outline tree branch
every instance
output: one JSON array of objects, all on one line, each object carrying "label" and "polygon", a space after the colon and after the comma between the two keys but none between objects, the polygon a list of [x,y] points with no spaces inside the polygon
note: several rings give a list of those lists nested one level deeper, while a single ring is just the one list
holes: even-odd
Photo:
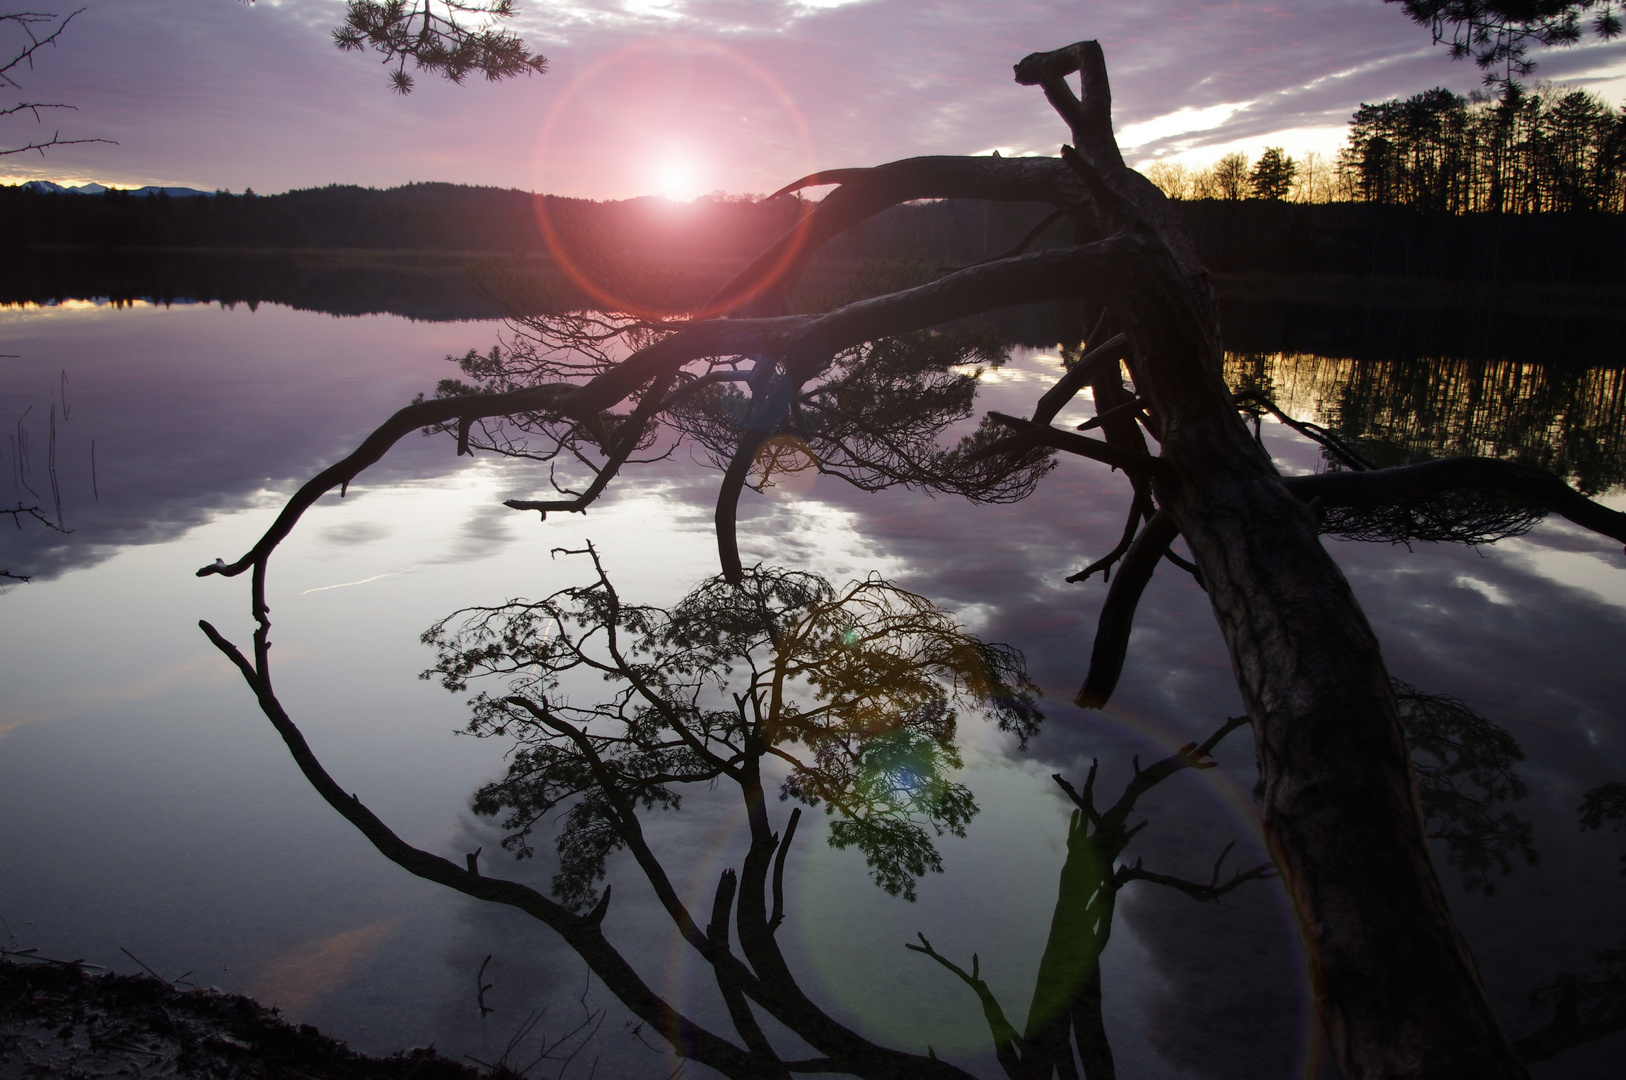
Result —
[{"label": "tree branch", "polygon": [[1326,506],[1356,506],[1377,505],[1407,498],[1467,490],[1496,491],[1531,500],[1589,530],[1626,544],[1626,514],[1591,500],[1561,480],[1531,466],[1510,461],[1462,455],[1398,467],[1365,471],[1340,471],[1284,478],[1283,484],[1304,502],[1319,498]]},{"label": "tree branch", "polygon": [[751,1055],[685,1017],[656,995],[602,934],[599,918],[580,916],[534,890],[517,883],[475,874],[445,859],[406,844],[354,796],[343,791],[323,767],[274,693],[263,664],[269,648],[264,623],[256,633],[256,655],[262,658],[259,669],[205,620],[198,624],[210,641],[238,668],[308,782],[327,803],[358,830],[382,855],[412,874],[481,900],[504,904],[526,912],[559,933],[627,1007],[667,1038],[676,1051],[733,1076],[752,1077],[764,1075]]},{"label": "tree branch", "polygon": [[951,972],[975,992],[980,1002],[993,1040],[996,1058],[1009,1076],[1018,1076],[1021,1064],[1020,1049],[1022,1045],[1022,1038],[1006,1017],[1000,1005],[985,981],[980,978],[978,957],[973,954],[973,970],[969,973],[936,951],[924,934],[916,933],[922,944],[905,943],[905,948],[926,955]]},{"label": "tree branch", "polygon": [[[675,372],[690,361],[715,356],[766,353],[802,359],[788,363],[787,378],[803,382],[817,373],[809,357],[824,357],[866,341],[929,327],[956,317],[1042,299],[1063,299],[1105,279],[1136,250],[1136,240],[1118,236],[1092,244],[1037,252],[955,274],[917,288],[850,304],[824,315],[702,321],[685,325],[584,384],[553,383],[499,394],[477,394],[417,403],[399,410],[348,456],[300,487],[256,545],[233,564],[220,560],[196,573],[233,576],[254,568],[253,609],[256,618],[266,614],[263,580],[266,561],[308,508],[330,489],[349,484],[407,434],[422,428],[515,413],[536,412],[586,419],[611,407],[652,380]],[[1103,444],[1066,432],[1055,432],[1037,437],[1083,454]],[[1133,457],[1109,448],[1125,466],[1146,463]]]},{"label": "tree branch", "polygon": [[1074,703],[1082,707],[1098,709],[1105,706],[1119,679],[1127,652],[1134,614],[1143,591],[1168,548],[1179,535],[1179,527],[1167,512],[1160,510],[1151,517],[1130,546],[1111,585],[1100,615],[1088,673]]},{"label": "tree branch", "polygon": [[1222,865],[1234,845],[1234,841],[1225,847],[1216,861],[1211,881],[1205,885],[1144,869],[1139,858],[1133,866],[1120,866],[1114,874],[1120,886],[1132,880],[1141,880],[1177,889],[1200,902],[1215,901],[1248,880],[1267,879],[1275,876],[1273,864],[1266,862],[1246,871],[1236,871],[1231,878],[1222,885],[1219,881]]},{"label": "tree branch", "polygon": [[1138,475],[1165,478],[1172,475],[1169,465],[1161,459],[1046,425],[1036,424],[1024,419],[991,410],[987,415],[1002,425],[1016,429],[1017,433],[980,449],[971,456],[973,461],[999,454],[1025,451],[1037,445],[1049,446],[1095,460]]},{"label": "tree branch", "polygon": [[1032,423],[1048,425],[1083,387],[1090,384],[1106,365],[1118,363],[1130,353],[1130,344],[1126,335],[1119,333],[1101,343],[1088,349],[1077,361],[1039,400],[1035,407]]}]

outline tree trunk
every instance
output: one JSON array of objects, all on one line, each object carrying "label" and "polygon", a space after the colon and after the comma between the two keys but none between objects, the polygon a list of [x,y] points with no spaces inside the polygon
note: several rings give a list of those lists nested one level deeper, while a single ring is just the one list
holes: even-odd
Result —
[{"label": "tree trunk", "polygon": [[[1527,1076],[1498,1024],[1430,862],[1416,782],[1379,644],[1341,572],[1320,544],[1311,511],[1287,490],[1271,462],[1245,429],[1222,378],[1223,357],[1211,284],[1160,192],[1124,166],[1111,133],[1110,96],[1101,48],[1089,42],[1023,60],[1018,81],[1040,84],[1074,129],[1079,175],[1105,189],[1096,196],[1106,227],[1138,232],[1144,256],[1131,261],[1108,303],[1135,346],[1128,362],[1137,392],[1145,399],[1172,476],[1153,481],[1158,504],[1175,518],[1201,572],[1251,718],[1264,784],[1263,828],[1307,939],[1317,1008],[1345,1077],[1489,1078]],[[1075,69],[1083,75],[1082,103],[1061,80]]]}]

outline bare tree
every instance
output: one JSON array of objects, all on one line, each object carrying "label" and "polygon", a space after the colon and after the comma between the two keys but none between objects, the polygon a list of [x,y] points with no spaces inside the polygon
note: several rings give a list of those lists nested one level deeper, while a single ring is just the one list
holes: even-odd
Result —
[{"label": "bare tree", "polygon": [[1172,200],[1184,200],[1191,197],[1193,176],[1191,170],[1177,162],[1155,161],[1142,169],[1143,174],[1162,191],[1165,196]]},{"label": "bare tree", "polygon": [[1238,151],[1222,156],[1213,167],[1214,182],[1220,198],[1233,201],[1245,198],[1250,190],[1250,160],[1245,153]]},{"label": "bare tree", "polygon": [[[1589,500],[1560,479],[1512,462],[1464,456],[1380,469],[1330,434],[1297,424],[1343,466],[1323,474],[1283,479],[1244,422],[1237,398],[1225,383],[1214,291],[1172,207],[1154,185],[1125,166],[1113,138],[1105,61],[1094,41],[1028,56],[1015,67],[1019,83],[1040,86],[1072,133],[1059,158],[918,158],[803,177],[783,193],[825,184],[837,187],[686,322],[622,321],[631,345],[623,360],[604,355],[569,373],[563,358],[535,384],[420,401],[397,412],[350,454],[302,486],[250,552],[199,574],[250,574],[256,646],[252,663],[222,640],[279,728],[287,721],[269,691],[266,574],[271,555],[321,493],[350,483],[401,438],[428,425],[450,426],[466,449],[473,424],[524,417],[591,469],[591,483],[576,495],[511,504],[543,511],[585,509],[629,463],[692,384],[735,383],[742,391],[735,444],[720,481],[715,518],[724,579],[743,583],[735,510],[765,443],[798,430],[805,407],[842,352],[966,316],[1039,299],[1081,300],[1092,346],[1023,418],[991,414],[985,423],[1010,434],[966,449],[966,463],[1063,451],[1124,470],[1130,482],[1128,519],[1103,611],[1080,703],[1100,706],[1117,685],[1140,592],[1181,535],[1225,639],[1256,742],[1265,835],[1307,942],[1316,1007],[1346,1077],[1521,1077],[1527,1074],[1499,1026],[1430,860],[1422,808],[1397,700],[1376,637],[1342,573],[1317,538],[1328,510],[1393,506],[1478,492],[1519,500],[1626,543],[1626,515]],[[954,197],[1048,203],[1074,221],[1076,245],[1003,256],[926,284],[816,314],[788,315],[785,296],[814,251],[828,238],[888,207],[913,200]],[[320,772],[305,768],[325,797],[388,853],[402,845]],[[1102,439],[1052,426],[1058,412],[1086,385],[1093,391]],[[414,870],[460,888],[470,883],[444,859]],[[620,331],[608,320],[580,331],[601,344]],[[570,934],[589,931],[551,913]],[[495,895],[511,886],[495,881],[479,886]],[[1079,73],[1081,95],[1065,82]]]},{"label": "bare tree", "polygon": [[[35,55],[48,46],[53,48],[72,20],[86,9],[81,8],[62,17],[50,13],[24,12],[0,13],[0,33],[16,42],[4,46],[5,53],[0,55],[0,89],[21,94],[22,86],[17,80],[24,70],[33,71]],[[75,106],[64,103],[25,100],[0,103],[0,120],[30,115],[37,124],[43,124],[45,110],[76,110]],[[112,140],[97,138],[62,138],[59,128],[47,138],[34,139],[21,146],[0,146],[0,156],[35,151],[43,154],[47,148],[88,143],[108,143]]]},{"label": "bare tree", "polygon": [[1308,151],[1301,158],[1290,197],[1295,202],[1317,204],[1333,201],[1334,195],[1332,167],[1319,151]]}]

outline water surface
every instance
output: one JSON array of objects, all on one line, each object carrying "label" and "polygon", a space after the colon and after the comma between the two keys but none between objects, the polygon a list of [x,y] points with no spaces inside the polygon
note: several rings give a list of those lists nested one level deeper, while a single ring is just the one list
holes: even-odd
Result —
[{"label": "water surface", "polygon": [[[71,534],[5,526],[0,565],[35,578],[0,595],[0,915],[17,944],[133,971],[121,947],[164,973],[247,993],[372,1052],[435,1042],[444,1053],[489,1057],[530,1011],[548,1005],[562,1027],[583,987],[583,967],[542,926],[422,883],[384,861],[307,787],[241,681],[195,626],[204,617],[243,645],[251,632],[244,579],[194,578],[196,567],[246,550],[294,486],[354,446],[380,419],[449,372],[444,356],[490,345],[498,325],[335,317],[281,308],[72,304],[0,312],[6,498],[59,511]],[[1202,591],[1169,566],[1147,588],[1122,684],[1104,714],[1072,708],[1105,587],[1061,580],[1116,543],[1129,492],[1121,476],[1070,458],[1023,504],[991,507],[899,491],[868,495],[825,476],[741,503],[744,556],[849,580],[876,571],[954,611],[976,634],[1022,647],[1046,695],[1047,726],[1025,754],[998,732],[968,725],[966,779],[984,808],[964,840],[942,840],[946,874],[926,878],[913,905],[874,888],[857,853],[830,850],[810,817],[789,870],[786,944],[809,992],[839,1016],[883,1041],[997,1073],[975,997],[904,944],[920,932],[962,963],[973,953],[1013,1019],[1024,1014],[1064,852],[1068,806],[1049,776],[1081,777],[1099,759],[1102,791],[1241,709],[1226,654]],[[325,496],[273,560],[270,591],[279,693],[330,771],[409,841],[454,858],[483,845],[487,869],[546,887],[548,865],[494,861],[499,833],[468,811],[468,793],[503,769],[500,747],[453,735],[466,716],[458,698],[415,676],[433,660],[417,634],[456,607],[546,593],[583,577],[579,563],[550,553],[592,540],[624,596],[669,604],[716,567],[710,520],[717,476],[685,455],[630,473],[587,515],[514,514],[500,502],[546,491],[544,467],[489,457],[455,458],[450,441],[412,436],[341,498]],[[1626,557],[1616,545],[1552,520],[1523,537],[1482,548],[1329,543],[1376,627],[1395,675],[1426,692],[1459,697],[1519,739],[1529,796],[1511,807],[1532,824],[1541,862],[1498,877],[1495,897],[1470,894],[1442,867],[1451,901],[1511,1033],[1543,1023],[1527,993],[1621,937],[1620,837],[1579,831],[1574,810],[1586,788],[1626,777],[1620,657],[1626,644]],[[1147,886],[1128,887],[1103,965],[1108,1024],[1123,1076],[1299,1076],[1312,1052],[1302,959],[1278,884],[1253,882],[1215,906]],[[1468,450],[1527,457],[1578,476],[1621,508],[1622,384],[1618,371],[1469,357],[1413,362],[1257,351],[1233,355],[1230,368],[1267,382],[1293,413],[1430,454]],[[1151,825],[1135,844],[1150,866],[1204,880],[1220,848],[1234,839],[1233,866],[1261,860],[1247,731],[1221,746],[1219,770],[1181,774],[1140,804]],[[672,1002],[722,1024],[720,1006],[630,865],[612,862],[611,934]],[[695,906],[744,850],[730,804],[701,797],[650,825]],[[978,407],[1021,413],[1062,370],[1055,350],[1023,349],[989,378]],[[614,1073],[666,1075],[671,1067],[631,1038],[614,1003],[595,1046]],[[1537,1067],[1538,1077],[1603,1077],[1620,1057],[1620,1034]],[[1267,422],[1264,438],[1285,471],[1322,468],[1316,447]],[[488,953],[493,1015],[479,1017],[474,975]],[[1082,399],[1061,420],[1092,414]]]}]

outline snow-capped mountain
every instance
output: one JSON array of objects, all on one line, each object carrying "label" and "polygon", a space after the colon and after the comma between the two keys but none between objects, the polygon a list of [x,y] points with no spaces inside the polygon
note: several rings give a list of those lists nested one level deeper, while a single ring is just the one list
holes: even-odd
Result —
[{"label": "snow-capped mountain", "polygon": [[[37,180],[20,185],[23,189],[45,193],[96,195],[111,190],[106,186],[95,183],[73,186],[64,186],[49,181]],[[135,189],[111,189],[123,190],[132,195],[141,196],[162,193],[172,197],[208,196],[216,193],[185,187],[165,187],[150,185]]]}]

